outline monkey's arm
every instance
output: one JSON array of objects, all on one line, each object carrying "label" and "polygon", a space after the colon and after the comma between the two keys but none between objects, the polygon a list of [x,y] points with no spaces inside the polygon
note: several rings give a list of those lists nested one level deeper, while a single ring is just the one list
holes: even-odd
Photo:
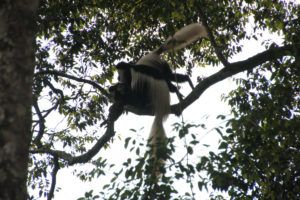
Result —
[{"label": "monkey's arm", "polygon": [[183,100],[183,96],[179,91],[177,87],[173,84],[172,84],[170,80],[166,80],[166,82],[168,86],[170,92],[175,93],[176,93],[177,96],[180,101]]},{"label": "monkey's arm", "polygon": [[147,75],[156,79],[160,79],[160,80],[164,79],[165,76],[164,75],[160,69],[159,71],[159,68],[154,67],[145,65],[137,64],[138,65],[133,65],[131,66],[133,70],[135,70],[137,72]]},{"label": "monkey's arm", "polygon": [[193,84],[188,75],[186,75],[174,73],[173,74],[169,67],[169,66],[166,62],[166,65],[161,66],[162,68],[162,70],[160,70],[151,66],[143,65],[133,65],[131,66],[134,70],[143,74],[145,74],[152,77],[156,79],[164,79],[166,82],[168,86],[170,92],[175,93],[181,101],[183,99],[183,95],[180,93],[178,89],[175,85],[171,83],[171,81],[180,83],[184,82],[188,82],[192,89],[194,89],[194,88]]},{"label": "monkey's arm", "polygon": [[171,81],[180,83],[184,82],[188,82],[191,88],[194,89],[194,86],[189,76],[187,75],[179,74],[175,73],[171,73],[169,76],[169,80],[171,80]]},{"label": "monkey's arm", "polygon": [[179,90],[169,81],[171,81],[180,83],[187,82],[188,82],[191,88],[194,89],[194,86],[189,76],[187,75],[182,74],[174,73],[171,71],[170,67],[166,61],[164,64],[164,65],[159,66],[155,68],[155,67],[144,65],[132,65],[132,67],[134,70],[139,72],[150,76],[156,79],[165,79],[171,92],[175,92]]},{"label": "monkey's arm", "polygon": [[[174,75],[169,68],[166,68],[162,71],[150,66],[142,65],[135,65],[131,67],[134,69],[134,70],[152,77],[156,79],[164,79],[166,82],[168,86],[170,92],[175,93],[176,93],[179,99],[182,100],[183,95],[179,92],[178,88],[173,84],[170,82],[173,80],[169,79],[173,77],[176,78],[177,78],[175,73]],[[190,84],[192,84],[192,83],[189,77],[186,75],[177,74],[178,77],[179,75],[179,81],[176,82],[184,82],[189,81]],[[191,86],[193,89],[193,85]]]}]

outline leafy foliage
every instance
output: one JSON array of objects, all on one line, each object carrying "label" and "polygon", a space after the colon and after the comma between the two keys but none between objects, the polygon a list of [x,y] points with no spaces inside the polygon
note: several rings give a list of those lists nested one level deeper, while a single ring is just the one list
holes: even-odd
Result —
[{"label": "leafy foliage", "polygon": [[[174,130],[179,132],[179,137],[185,139],[185,152],[181,152],[175,145],[175,137],[169,138],[167,148],[165,155],[160,155],[168,158],[165,166],[160,168],[161,172],[159,180],[153,173],[155,166],[150,151],[150,147],[145,145],[145,141],[129,137],[125,139],[124,147],[130,151],[132,156],[133,153],[137,157],[134,159],[131,157],[126,159],[119,171],[112,173],[114,174],[109,183],[103,186],[103,192],[92,197],[103,199],[187,199],[194,198],[195,193],[192,182],[196,182],[197,181],[205,185],[203,177],[196,175],[202,170],[191,160],[197,160],[193,151],[193,149],[197,149],[200,144],[199,140],[200,136],[190,132],[194,129],[200,126],[199,125],[189,124],[182,123],[182,124],[177,123],[172,126],[174,126]],[[182,191],[178,191],[177,187],[178,187],[183,183],[189,183],[188,187],[182,188]],[[175,154],[180,156],[174,160],[173,158]],[[89,197],[83,197],[78,199],[89,199]]]},{"label": "leafy foliage", "polygon": [[[299,5],[291,1],[268,0],[256,1],[216,1],[196,0],[178,1],[168,0],[159,2],[151,0],[147,1],[67,0],[63,1],[41,0],[37,20],[38,27],[35,75],[33,89],[33,116],[30,170],[28,177],[28,185],[38,193],[34,198],[46,197],[55,192],[55,176],[59,169],[80,163],[92,166],[89,172],[75,171],[79,178],[85,182],[104,175],[115,166],[97,154],[100,149],[98,144],[108,151],[109,143],[101,142],[110,126],[104,127],[111,113],[109,107],[113,103],[107,89],[112,84],[115,73],[114,65],[121,60],[136,61],[147,52],[156,48],[168,37],[185,25],[199,21],[206,23],[210,32],[210,37],[187,48],[187,52],[181,51],[173,55],[166,55],[165,59],[171,63],[173,68],[181,68],[191,75],[195,67],[204,66],[211,67],[222,64],[226,66],[219,73],[207,78],[198,78],[198,86],[189,97],[196,99],[210,86],[241,71],[247,70],[247,78],[237,80],[238,88],[226,97],[232,109],[232,117],[228,121],[225,134],[221,126],[215,129],[221,136],[219,152],[211,152],[205,156],[196,151],[200,143],[199,137],[191,129],[197,125],[183,123],[174,125],[174,131],[179,137],[170,137],[166,154],[169,159],[161,178],[157,183],[148,171],[153,167],[146,151],[146,145],[132,136],[125,139],[125,148],[137,156],[124,162],[122,169],[115,169],[111,182],[99,193],[92,190],[88,191],[82,199],[138,199],[142,196],[149,199],[194,199],[196,193],[211,188],[227,192],[231,199],[276,199],[278,195],[288,199],[297,199],[299,192],[299,82],[299,50],[300,10]],[[253,58],[253,66],[240,66],[238,71],[226,63],[243,50],[243,41],[248,40],[262,40],[267,31],[281,35],[285,49],[284,53],[272,40],[262,42],[267,50],[259,59]],[[178,159],[177,154],[180,149],[176,144],[186,140],[184,156]],[[188,185],[189,191],[173,186],[178,181]],[[211,194],[211,199],[224,199],[220,193]]]},{"label": "leafy foliage", "polygon": [[[221,151],[218,155],[211,155],[206,165],[211,178],[213,182],[213,187],[228,191],[232,198],[251,199],[255,198],[260,199],[298,199],[300,192],[299,159],[300,119],[299,92],[300,90],[299,67],[296,67],[295,59],[288,59],[281,63],[268,63],[263,66],[263,72],[256,70],[251,73],[247,79],[238,80],[240,83],[240,87],[228,96],[234,118],[229,119],[227,126],[226,133],[221,134],[224,141],[218,146]],[[277,68],[271,68],[274,64]]]}]

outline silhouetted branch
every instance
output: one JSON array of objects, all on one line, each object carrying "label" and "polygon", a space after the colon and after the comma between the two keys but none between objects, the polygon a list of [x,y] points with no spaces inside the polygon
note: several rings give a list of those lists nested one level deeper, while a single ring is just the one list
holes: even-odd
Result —
[{"label": "silhouetted branch", "polygon": [[123,105],[121,104],[116,103],[112,105],[109,110],[109,116],[107,122],[107,129],[105,133],[96,143],[90,150],[83,154],[79,156],[73,158],[71,162],[68,163],[71,165],[78,163],[83,163],[88,161],[97,154],[102,147],[115,135],[114,127],[114,123],[119,117],[122,114],[123,110]]},{"label": "silhouetted branch", "polygon": [[78,82],[86,83],[91,85],[97,89],[104,95],[109,98],[109,93],[102,87],[97,83],[93,81],[81,78],[71,75],[63,73],[63,72],[51,70],[44,70],[46,71],[41,71],[36,73],[35,76],[43,75],[46,74],[50,74],[59,76],[67,78],[74,80]]},{"label": "silhouetted branch", "polygon": [[300,44],[294,46],[292,45],[288,45],[280,47],[273,47],[267,50],[249,58],[245,60],[232,63],[229,63],[228,66],[222,69],[218,72],[202,80],[188,96],[179,104],[179,103],[171,107],[172,113],[178,113],[181,109],[183,110],[190,105],[200,97],[202,93],[212,85],[225,79],[238,73],[243,71],[250,70],[268,61],[272,61],[272,60],[281,58],[284,56],[296,56],[296,51],[300,49]]},{"label": "silhouetted branch", "polygon": [[50,108],[46,110],[41,111],[42,114],[43,112],[43,118],[45,118],[54,110],[56,110],[60,102],[59,101],[58,99],[55,104]]},{"label": "silhouetted branch", "polygon": [[58,157],[56,156],[54,156],[53,159],[54,164],[53,169],[51,176],[52,178],[51,185],[48,195],[47,200],[51,200],[54,196],[55,187],[56,185],[56,181],[57,173],[60,167],[59,168],[59,164]]},{"label": "silhouetted branch", "polygon": [[51,90],[55,93],[60,95],[62,101],[64,98],[64,94],[62,90],[55,88],[51,82],[46,79],[43,81],[47,84],[45,85],[48,85]]},{"label": "silhouetted branch", "polygon": [[37,135],[33,141],[33,142],[39,149],[42,146],[41,141],[42,138],[44,133],[45,127],[45,120],[43,116],[42,115],[37,102],[35,101],[33,101],[33,106],[36,112],[39,119],[37,123],[39,124],[39,130]]},{"label": "silhouetted branch", "polygon": [[114,128],[114,123],[119,117],[122,113],[124,109],[123,104],[115,103],[111,107],[110,106],[108,119],[106,124],[107,128],[104,134],[94,145],[90,150],[83,154],[78,156],[74,156],[70,154],[63,151],[60,151],[48,149],[44,148],[30,151],[30,153],[44,153],[49,154],[53,156],[55,156],[67,162],[67,164],[72,165],[79,163],[83,163],[88,161],[93,158],[108,141],[113,137],[115,133]]}]

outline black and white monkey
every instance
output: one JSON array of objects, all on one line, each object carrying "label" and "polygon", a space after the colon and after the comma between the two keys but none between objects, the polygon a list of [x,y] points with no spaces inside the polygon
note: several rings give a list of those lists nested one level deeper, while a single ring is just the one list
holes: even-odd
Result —
[{"label": "black and white monkey", "polygon": [[131,91],[131,97],[130,101],[133,106],[142,107],[150,106],[155,117],[152,126],[150,136],[150,144],[153,148],[154,156],[157,152],[155,146],[166,139],[166,135],[163,126],[163,122],[167,117],[170,112],[170,92],[175,92],[181,100],[182,96],[175,85],[171,82],[188,82],[193,89],[193,85],[189,77],[190,76],[173,73],[170,67],[166,61],[162,59],[160,55],[165,52],[170,51],[178,50],[203,37],[207,37],[206,27],[198,23],[194,23],[184,27],[178,31],[171,37],[160,47],[144,56],[135,64],[121,62],[117,64],[117,67],[119,75],[119,83],[121,83],[128,87]]},{"label": "black and white monkey", "polygon": [[[118,77],[120,82],[127,86],[131,87],[132,77],[132,73],[140,73],[150,77],[154,78],[155,81],[159,80],[163,80],[166,81],[169,91],[170,92],[174,93],[178,96],[179,100],[182,100],[182,95],[179,91],[178,89],[172,82],[182,83],[184,82],[188,82],[192,89],[194,89],[193,83],[188,75],[186,75],[175,73],[172,72],[167,62],[163,63],[162,65],[158,65],[155,67],[150,66],[141,64],[132,64],[123,62],[119,62],[116,66],[118,70],[119,77]],[[151,103],[151,101],[149,102],[149,98],[146,99],[142,98],[148,95],[144,95],[145,91],[145,90],[146,89],[142,90],[142,94],[139,95],[141,99],[140,99],[139,103],[137,102],[133,104],[137,104],[146,105],[148,104],[146,103]],[[136,92],[140,92],[135,90],[134,90]]]}]

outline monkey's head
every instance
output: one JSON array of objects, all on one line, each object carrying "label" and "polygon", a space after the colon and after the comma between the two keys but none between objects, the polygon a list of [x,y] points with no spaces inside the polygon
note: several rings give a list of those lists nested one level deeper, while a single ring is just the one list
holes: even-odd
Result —
[{"label": "monkey's head", "polygon": [[124,69],[129,69],[131,65],[132,64],[127,63],[122,61],[123,62],[119,62],[116,66],[116,67],[118,70],[121,69],[126,70]]},{"label": "monkey's head", "polygon": [[131,72],[130,70],[131,64],[125,62],[121,62],[117,64],[116,67],[118,71],[118,79],[119,83],[126,84],[130,85],[131,83]]}]

